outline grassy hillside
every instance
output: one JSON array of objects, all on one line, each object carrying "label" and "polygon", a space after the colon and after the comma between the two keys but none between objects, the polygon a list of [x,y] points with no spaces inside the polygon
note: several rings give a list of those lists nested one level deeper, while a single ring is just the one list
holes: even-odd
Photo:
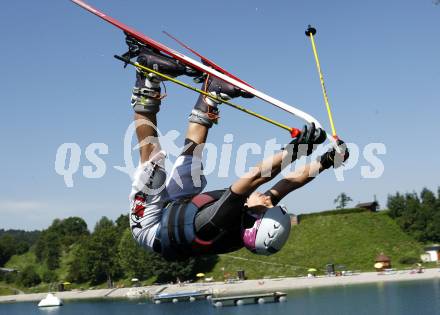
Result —
[{"label": "grassy hillside", "polygon": [[[16,255],[12,256],[5,266],[5,267],[19,270],[23,270],[30,265],[35,267],[37,273],[42,277],[47,272],[56,274],[56,275],[60,282],[64,282],[66,278],[68,271],[68,266],[69,262],[73,259],[73,255],[74,251],[72,250],[75,245],[73,245],[68,252],[63,252],[60,261],[60,266],[57,270],[49,271],[45,265],[38,263],[35,254],[34,249],[32,249],[26,253],[21,255]],[[43,282],[39,285],[31,289],[25,288],[21,286],[20,287],[23,291],[28,292],[34,292],[47,291],[49,288],[49,284]],[[77,288],[83,284],[72,284],[72,288]],[[87,288],[88,286],[86,283],[85,285]],[[56,286],[52,287],[55,288]]]},{"label": "grassy hillside", "polygon": [[393,266],[398,268],[409,267],[399,263],[400,258],[413,257],[418,258],[422,250],[422,245],[403,232],[393,220],[383,213],[376,213],[364,212],[358,213],[304,217],[300,225],[294,226],[289,240],[282,251],[271,257],[257,256],[243,250],[227,255],[222,255],[212,274],[217,279],[221,279],[223,275],[223,270],[235,274],[236,270],[244,269],[248,278],[261,278],[265,276],[290,276],[307,274],[307,269],[313,267],[323,272],[326,264],[344,265],[350,270],[372,271],[375,257],[382,252],[391,257]]}]

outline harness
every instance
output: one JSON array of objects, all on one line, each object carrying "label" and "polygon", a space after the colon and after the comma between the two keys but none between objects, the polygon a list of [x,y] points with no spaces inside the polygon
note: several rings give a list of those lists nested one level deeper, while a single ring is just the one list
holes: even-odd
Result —
[{"label": "harness", "polygon": [[198,211],[217,199],[205,193],[196,196],[189,200],[180,200],[172,202],[164,209],[158,237],[160,241],[160,251],[163,257],[167,260],[182,260],[189,257],[202,254],[210,249],[214,241],[205,241],[198,238],[195,233],[195,229],[194,225],[195,217]]}]

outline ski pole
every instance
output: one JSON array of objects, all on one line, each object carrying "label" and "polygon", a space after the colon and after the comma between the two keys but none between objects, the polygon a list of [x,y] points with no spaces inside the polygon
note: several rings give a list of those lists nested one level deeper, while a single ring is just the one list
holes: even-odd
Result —
[{"label": "ski pole", "polygon": [[310,39],[315,59],[319,76],[323,94],[324,100],[327,110],[330,123],[332,131],[332,135],[334,139],[338,140],[338,138],[334,124],[333,118],[330,105],[327,94],[322,71],[321,72],[321,67],[318,55],[314,38],[314,36],[317,32],[316,29],[309,25],[308,28],[305,33]]},{"label": "ski pole", "polygon": [[231,102],[222,98],[213,96],[207,92],[192,86],[175,78],[162,73],[150,68],[144,66],[136,62],[133,62],[127,58],[117,55],[113,56],[119,60],[125,63],[133,66],[142,71],[155,74],[163,78],[181,86],[188,89],[225,104],[231,107],[253,116],[269,123],[283,129],[289,131],[292,138],[294,138],[300,135],[301,131],[296,128],[290,127],[277,121],[252,111],[244,107]]}]

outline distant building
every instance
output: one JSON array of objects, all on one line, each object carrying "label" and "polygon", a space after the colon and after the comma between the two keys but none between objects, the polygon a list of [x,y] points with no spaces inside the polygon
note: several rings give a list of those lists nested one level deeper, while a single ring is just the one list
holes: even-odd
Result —
[{"label": "distant building", "polygon": [[[376,257],[375,262],[375,267],[377,271],[384,271],[382,270],[387,269],[391,268],[391,261],[390,257],[387,256],[382,253]],[[381,267],[376,267],[376,266],[380,266]]]},{"label": "distant building", "polygon": [[377,201],[373,201],[373,202],[360,203],[355,206],[357,208],[367,209],[373,212],[375,212],[377,211],[379,207],[379,203]]},{"label": "distant building", "polygon": [[425,253],[421,255],[421,257],[422,261],[427,262],[436,262],[440,261],[440,245],[432,245],[424,248],[425,252]]},{"label": "distant building", "polygon": [[297,215],[293,214],[289,214],[290,216],[291,225],[297,225],[299,224],[298,217]]}]

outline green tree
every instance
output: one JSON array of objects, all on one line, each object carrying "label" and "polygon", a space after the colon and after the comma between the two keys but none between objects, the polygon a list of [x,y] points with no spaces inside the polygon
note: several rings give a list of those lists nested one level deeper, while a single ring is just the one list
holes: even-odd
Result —
[{"label": "green tree", "polygon": [[431,191],[426,188],[425,188],[421,191],[420,196],[420,197],[422,204],[428,207],[433,210],[436,208],[437,200],[435,194]]},{"label": "green tree", "polygon": [[390,217],[394,218],[394,219],[399,217],[402,216],[402,215],[405,210],[406,205],[404,196],[398,193],[397,192],[395,196],[389,195],[388,198],[388,202],[387,204],[389,211],[388,213]]},{"label": "green tree", "polygon": [[68,273],[67,277],[69,281],[80,283],[89,281],[93,284],[98,284],[106,281],[111,282],[123,274],[120,265],[120,261],[118,251],[118,247],[121,237],[117,227],[113,222],[104,216],[95,226],[93,233],[89,235],[83,235],[73,248],[75,258],[69,263]]},{"label": "green tree", "polygon": [[396,220],[402,229],[410,234],[418,240],[422,242],[440,242],[440,207],[439,198],[436,197],[434,193],[425,188],[421,192],[419,197],[417,193],[408,193],[403,196],[398,193],[396,195],[388,197],[388,201],[389,215]]},{"label": "green tree", "polygon": [[431,241],[434,242],[440,242],[440,211],[437,210],[437,211],[431,220],[428,222],[426,230],[426,235],[427,233],[426,239]]},{"label": "green tree", "polygon": [[123,235],[119,244],[119,249],[120,263],[126,276],[129,277],[135,277],[141,279],[146,279],[156,275],[157,282],[175,282],[177,279],[184,280],[194,279],[197,272],[210,272],[218,261],[218,256],[206,256],[194,258],[179,262],[169,262],[163,259],[160,255],[149,252],[139,246],[132,236],[130,230],[125,230]]},{"label": "green tree", "polygon": [[62,251],[61,246],[61,242],[59,232],[54,229],[49,228],[42,233],[35,246],[35,254],[38,262],[46,264],[49,269],[53,270],[59,267],[61,254]]},{"label": "green tree", "polygon": [[41,279],[37,272],[36,272],[34,267],[29,265],[30,266],[25,267],[25,269],[19,273],[19,281],[23,286],[27,287],[31,287],[37,285],[41,283]]},{"label": "green tree", "polygon": [[96,225],[87,247],[86,255],[87,259],[87,264],[89,267],[91,272],[90,274],[92,283],[100,283],[106,280],[110,283],[118,276],[121,274],[121,269],[119,264],[118,247],[120,236],[117,232],[117,228],[112,221],[105,217],[103,217]]},{"label": "green tree", "polygon": [[350,197],[343,192],[338,196],[337,197],[334,201],[335,204],[337,209],[344,209],[347,205],[348,203],[353,201]]},{"label": "green tree", "polygon": [[126,230],[130,230],[129,223],[129,218],[128,214],[126,215],[121,215],[116,219],[115,223],[118,230],[118,233],[122,236]]},{"label": "green tree", "polygon": [[71,282],[79,283],[83,283],[88,281],[92,278],[91,273],[89,266],[89,262],[90,260],[88,256],[90,252],[89,251],[89,244],[90,236],[83,236],[74,246],[72,249],[72,254],[74,258],[68,265],[68,271],[67,280]]},{"label": "green tree", "polygon": [[36,242],[34,250],[36,256],[37,262],[42,263],[44,259],[45,250],[46,246],[46,241],[45,237],[46,237],[45,233],[43,232],[39,237],[37,241]]},{"label": "green tree", "polygon": [[0,238],[0,266],[3,266],[11,257],[11,256],[15,254],[15,249],[16,243],[14,239],[11,235],[6,234],[1,237]]},{"label": "green tree", "polygon": [[70,217],[65,219],[60,222],[58,227],[62,242],[64,246],[69,246],[76,242],[81,236],[89,235],[89,233],[86,222],[82,218],[76,217]]},{"label": "green tree", "polygon": [[174,282],[178,279],[182,281],[184,280],[193,279],[195,275],[196,258],[190,258],[184,261],[176,261],[170,262],[165,260],[159,255],[155,254],[156,258],[154,271],[157,277],[157,281],[162,283],[167,282]]},{"label": "green tree", "polygon": [[157,257],[151,253],[140,247],[131,234],[130,230],[126,229],[124,232],[119,244],[118,249],[120,264],[122,268],[124,273],[127,277],[134,278],[138,278],[142,280],[148,279],[154,275],[155,262],[157,261]]},{"label": "green tree", "polygon": [[63,251],[68,250],[68,248],[82,237],[89,235],[87,225],[83,219],[78,217],[70,217],[64,220],[56,219],[54,220],[49,228],[43,231],[37,241],[35,247],[35,253],[38,262],[46,264],[49,270],[53,270],[59,268],[60,264],[60,259]]},{"label": "green tree", "polygon": [[24,241],[18,241],[16,244],[15,250],[15,254],[17,255],[21,255],[27,252],[30,248],[30,246]]},{"label": "green tree", "polygon": [[46,240],[44,256],[45,256],[45,262],[49,270],[53,270],[57,269],[60,265],[61,249],[61,240],[59,235],[54,231],[49,230],[46,236],[45,240]]},{"label": "green tree", "polygon": [[11,284],[19,282],[18,281],[18,274],[14,272],[12,273],[10,273],[4,274],[4,280],[7,284]]},{"label": "green tree", "polygon": [[53,283],[58,281],[58,277],[56,273],[50,270],[45,270],[42,276],[42,281],[46,283]]}]

